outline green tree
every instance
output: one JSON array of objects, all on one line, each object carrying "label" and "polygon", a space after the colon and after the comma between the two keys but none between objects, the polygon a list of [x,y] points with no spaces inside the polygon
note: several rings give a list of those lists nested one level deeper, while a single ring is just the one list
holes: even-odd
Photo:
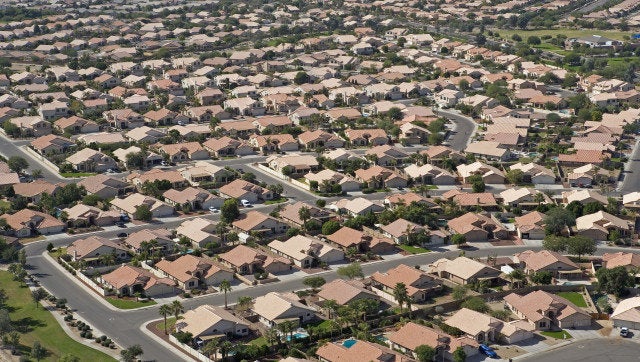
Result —
[{"label": "green tree", "polygon": [[537,36],[529,36],[527,39],[527,44],[533,45],[537,45],[541,44],[541,39]]},{"label": "green tree", "polygon": [[471,185],[474,193],[478,193],[485,192],[486,188],[486,186],[483,180],[481,179],[479,180],[473,181]]},{"label": "green tree", "polygon": [[322,227],[322,234],[325,235],[330,235],[334,233],[340,229],[342,227],[339,222],[334,220],[330,220],[330,221],[325,222]]},{"label": "green tree", "polygon": [[219,287],[220,291],[221,291],[224,293],[225,305],[225,309],[229,308],[228,307],[227,293],[231,291],[232,289],[230,282],[228,280],[224,280],[220,283]]},{"label": "green tree", "polygon": [[459,300],[463,300],[466,296],[468,292],[468,288],[466,286],[462,285],[458,285],[453,288],[452,293],[452,298],[457,301]]},{"label": "green tree", "polygon": [[432,347],[428,345],[419,345],[419,346],[415,348],[415,353],[419,362],[432,362],[434,358],[436,355],[436,350]]},{"label": "green tree", "polygon": [[171,304],[171,310],[177,322],[178,318],[179,318],[180,314],[184,312],[184,308],[180,301],[176,300],[174,300]]},{"label": "green tree", "polygon": [[403,306],[407,301],[409,298],[408,292],[407,288],[405,284],[401,282],[395,284],[395,286],[393,290],[393,295],[400,308],[400,312],[401,310],[402,312]]},{"label": "green tree", "polygon": [[597,290],[605,292],[609,294],[613,294],[617,297],[620,297],[624,295],[628,292],[628,288],[632,287],[635,283],[634,276],[623,266],[619,266],[610,269],[606,268],[601,268],[596,271],[596,276],[598,280],[597,286]]},{"label": "green tree", "polygon": [[455,234],[451,236],[451,242],[459,248],[463,245],[466,244],[466,238],[464,235],[460,234]]},{"label": "green tree", "polygon": [[143,350],[141,346],[139,345],[133,345],[121,351],[121,356],[123,361],[126,362],[133,362],[137,360],[137,357],[143,354]]},{"label": "green tree", "polygon": [[508,182],[515,185],[519,185],[523,182],[523,178],[524,174],[522,170],[516,169],[512,170],[510,170],[506,172],[505,176]]},{"label": "green tree", "polygon": [[531,276],[531,280],[535,283],[541,285],[550,285],[552,281],[553,278],[552,274],[548,271],[543,270],[535,273]]},{"label": "green tree", "polygon": [[12,156],[8,159],[7,163],[8,167],[14,172],[19,173],[21,173],[29,167],[29,165],[27,161],[23,158],[19,156]]},{"label": "green tree", "polygon": [[543,243],[543,247],[548,250],[556,252],[562,252],[566,251],[567,247],[567,238],[562,236],[553,235],[549,235],[544,238]]},{"label": "green tree", "polygon": [[337,275],[343,278],[353,279],[358,278],[364,278],[364,274],[362,270],[361,266],[358,262],[354,262],[350,264],[345,266],[339,267],[337,270]]},{"label": "green tree", "polygon": [[136,219],[144,221],[151,221],[153,218],[153,214],[150,209],[148,205],[144,204],[141,205],[137,206],[136,205],[134,216]]},{"label": "green tree", "polygon": [[314,291],[318,289],[323,286],[326,282],[326,281],[323,277],[315,276],[311,276],[309,277],[305,277],[303,280],[303,284],[313,289]]},{"label": "green tree", "polygon": [[311,213],[309,208],[305,206],[302,206],[298,211],[298,215],[302,222],[303,228],[306,232],[307,231],[307,227],[306,223],[311,217]]},{"label": "green tree", "polygon": [[548,235],[560,235],[568,228],[575,225],[575,216],[568,210],[561,207],[555,207],[548,211],[545,216],[544,220],[545,228],[545,233]]},{"label": "green tree", "polygon": [[214,356],[214,362],[216,359],[217,351],[218,351],[220,344],[220,343],[219,339],[215,338],[210,340],[204,345],[201,352],[207,356]]},{"label": "green tree", "polygon": [[593,255],[597,249],[597,245],[596,241],[592,239],[585,236],[579,235],[575,235],[568,238],[567,243],[567,253],[578,256],[578,260],[580,261],[582,255]]},{"label": "green tree", "polygon": [[33,346],[29,355],[37,361],[39,361],[46,357],[47,351],[40,343],[38,340],[34,341]]},{"label": "green tree", "polygon": [[80,362],[80,358],[68,353],[67,353],[63,355],[58,359],[58,362]]},{"label": "green tree", "polygon": [[230,223],[237,219],[240,213],[238,206],[238,200],[234,198],[229,199],[225,200],[221,208],[221,220],[227,223]]},{"label": "green tree", "polygon": [[168,334],[167,325],[167,316],[172,314],[173,313],[172,306],[168,305],[169,304],[165,304],[159,307],[159,314],[163,316],[164,322],[164,332],[166,336]]},{"label": "green tree", "polygon": [[461,307],[470,309],[481,313],[485,313],[489,311],[491,309],[490,308],[481,297],[470,297],[461,304]]},{"label": "green tree", "polygon": [[38,288],[32,292],[32,298],[36,304],[36,308],[38,308],[38,306],[41,300],[47,297],[48,293],[42,288]]},{"label": "green tree", "polygon": [[465,362],[467,357],[466,353],[463,348],[464,347],[459,347],[453,352],[453,356],[454,362]]},{"label": "green tree", "polygon": [[300,85],[308,82],[309,80],[309,76],[306,72],[302,71],[301,71],[297,73],[296,74],[294,78],[294,82],[296,85]]},{"label": "green tree", "polygon": [[393,107],[388,110],[387,115],[390,119],[396,121],[401,120],[404,116],[400,108],[396,107]]}]

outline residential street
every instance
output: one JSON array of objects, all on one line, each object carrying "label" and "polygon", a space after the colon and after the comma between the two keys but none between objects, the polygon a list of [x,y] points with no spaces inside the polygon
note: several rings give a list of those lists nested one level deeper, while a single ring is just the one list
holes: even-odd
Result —
[{"label": "residential street", "polygon": [[619,338],[611,339],[603,339],[596,339],[579,341],[571,344],[526,358],[521,359],[522,361],[541,362],[554,362],[558,361],[569,362],[613,362],[636,361],[640,358],[640,344],[627,340]]},{"label": "residential street", "polygon": [[476,130],[476,124],[472,119],[457,112],[434,108],[434,112],[439,116],[444,117],[448,119],[456,125],[451,135],[448,139],[451,148],[460,151],[465,149]]}]

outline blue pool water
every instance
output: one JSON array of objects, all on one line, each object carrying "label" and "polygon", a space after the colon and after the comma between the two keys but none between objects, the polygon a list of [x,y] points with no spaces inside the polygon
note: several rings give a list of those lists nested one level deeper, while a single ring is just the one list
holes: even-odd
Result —
[{"label": "blue pool water", "polygon": [[357,342],[357,340],[353,339],[346,339],[348,340],[343,341],[342,345],[347,348],[349,348],[356,344]]},{"label": "blue pool water", "polygon": [[[293,338],[294,340],[299,339],[309,338],[307,337],[310,336],[306,333],[297,332],[293,334]],[[287,335],[286,339],[288,340],[286,341],[291,341],[291,336]]]}]

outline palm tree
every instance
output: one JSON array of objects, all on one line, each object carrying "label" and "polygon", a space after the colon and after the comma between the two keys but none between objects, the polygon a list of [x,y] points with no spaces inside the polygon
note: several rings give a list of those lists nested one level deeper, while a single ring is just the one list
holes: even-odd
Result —
[{"label": "palm tree", "polygon": [[166,336],[168,334],[167,327],[167,316],[173,313],[172,306],[168,305],[169,304],[165,304],[159,307],[159,314],[163,316],[164,322],[164,332]]},{"label": "palm tree", "polygon": [[306,224],[307,220],[309,220],[311,216],[309,208],[305,206],[303,206],[299,209],[298,213],[298,217],[299,216],[302,222],[303,230],[307,231],[307,228]]},{"label": "palm tree", "polygon": [[399,305],[400,309],[402,313],[403,305],[408,298],[408,292],[405,284],[401,282],[400,282],[398,283],[397,283],[393,290],[393,294],[395,299]]},{"label": "palm tree", "polygon": [[225,305],[225,309],[228,309],[227,293],[231,291],[232,289],[230,282],[228,280],[224,280],[220,283],[219,287],[220,291],[224,292]]},{"label": "palm tree", "polygon": [[222,342],[219,348],[220,348],[222,356],[222,360],[225,360],[229,352],[233,346],[233,344],[232,343],[228,341],[223,341],[225,342]]},{"label": "palm tree", "polygon": [[278,331],[274,328],[269,328],[264,334],[264,336],[266,340],[269,345],[272,345],[276,343],[280,344],[280,339],[278,336]]},{"label": "palm tree", "polygon": [[171,305],[171,310],[173,313],[177,321],[180,314],[184,312],[184,308],[180,301],[176,300],[174,300]]},{"label": "palm tree", "polygon": [[202,353],[209,357],[213,354],[213,359],[216,360],[217,354],[217,352],[220,346],[220,341],[216,338],[210,340],[204,345],[202,349]]},{"label": "palm tree", "polygon": [[329,319],[333,319],[334,316],[335,318],[335,311],[338,307],[339,306],[337,302],[335,300],[331,299],[325,302],[323,306],[327,311],[327,312]]},{"label": "palm tree", "polygon": [[215,227],[215,231],[218,233],[221,243],[224,239],[224,237],[227,231],[227,227],[228,225],[226,222],[222,221],[220,221]]}]

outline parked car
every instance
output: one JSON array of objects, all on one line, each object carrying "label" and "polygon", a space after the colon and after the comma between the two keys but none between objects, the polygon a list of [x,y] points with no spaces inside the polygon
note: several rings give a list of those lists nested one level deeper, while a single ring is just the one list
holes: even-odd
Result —
[{"label": "parked car", "polygon": [[251,204],[248,200],[244,199],[240,200],[243,207],[250,207],[251,205]]},{"label": "parked car", "polygon": [[128,237],[128,234],[123,232],[124,233],[120,233],[116,236],[119,238],[124,238]]},{"label": "parked car", "polygon": [[218,209],[214,207],[209,207],[209,211],[212,213],[214,213],[214,214],[219,212],[219,209]]},{"label": "parked car", "polygon": [[620,330],[620,335],[621,337],[625,337],[625,338],[629,336],[629,329],[626,327],[622,327]]},{"label": "parked car", "polygon": [[498,358],[498,356],[496,352],[490,347],[484,344],[480,344],[479,349],[482,353],[491,358]]}]

